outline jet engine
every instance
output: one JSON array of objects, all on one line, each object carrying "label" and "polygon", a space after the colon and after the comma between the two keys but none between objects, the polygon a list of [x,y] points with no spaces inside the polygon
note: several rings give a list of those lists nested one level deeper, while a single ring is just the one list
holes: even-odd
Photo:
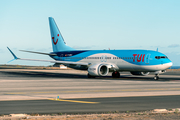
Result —
[{"label": "jet engine", "polygon": [[92,76],[105,76],[109,73],[109,69],[107,65],[103,64],[93,64],[95,65],[91,65],[88,69],[88,74]]},{"label": "jet engine", "polygon": [[137,75],[144,76],[149,75],[150,72],[129,72],[133,75]]}]

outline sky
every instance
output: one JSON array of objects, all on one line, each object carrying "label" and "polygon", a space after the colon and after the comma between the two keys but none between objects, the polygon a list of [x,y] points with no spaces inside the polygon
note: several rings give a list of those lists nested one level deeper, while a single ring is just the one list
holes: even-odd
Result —
[{"label": "sky", "polygon": [[88,49],[88,50],[115,49],[134,49],[155,50],[158,48],[159,52],[163,53],[168,56],[173,63],[174,66],[180,66],[180,6],[180,0],[1,0],[0,5],[0,64],[38,65],[42,65],[44,66],[51,65],[51,63],[24,61],[17,60],[9,63],[6,63],[14,58],[7,49],[7,45],[19,58],[26,58],[52,60],[49,56],[21,52],[20,50],[28,50],[42,52],[52,52],[52,48],[48,17],[53,17],[60,30],[67,45],[79,50],[83,50]]}]

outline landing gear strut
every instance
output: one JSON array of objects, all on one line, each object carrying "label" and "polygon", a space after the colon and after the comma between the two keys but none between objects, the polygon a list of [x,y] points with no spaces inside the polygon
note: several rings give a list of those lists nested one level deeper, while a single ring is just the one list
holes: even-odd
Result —
[{"label": "landing gear strut", "polygon": [[154,80],[158,80],[159,78],[159,77],[157,73],[154,77]]},{"label": "landing gear strut", "polygon": [[112,73],[112,77],[115,78],[119,78],[120,77],[120,73],[116,71]]}]

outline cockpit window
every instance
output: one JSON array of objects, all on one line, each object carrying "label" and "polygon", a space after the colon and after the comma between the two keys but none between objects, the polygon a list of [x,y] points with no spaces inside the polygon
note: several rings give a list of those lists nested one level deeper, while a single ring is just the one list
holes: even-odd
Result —
[{"label": "cockpit window", "polygon": [[165,56],[155,56],[156,59],[167,59],[169,57]]}]

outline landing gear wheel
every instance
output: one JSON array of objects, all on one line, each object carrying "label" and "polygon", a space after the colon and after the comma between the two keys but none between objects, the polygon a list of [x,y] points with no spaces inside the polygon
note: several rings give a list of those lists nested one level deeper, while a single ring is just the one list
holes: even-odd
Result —
[{"label": "landing gear wheel", "polygon": [[87,74],[88,78],[95,78],[95,76],[91,76],[88,72],[88,76]]},{"label": "landing gear wheel", "polygon": [[116,71],[112,73],[112,77],[115,78],[119,78],[120,77],[120,73]]},{"label": "landing gear wheel", "polygon": [[158,80],[159,78],[160,77],[156,75],[155,77],[154,75],[154,80]]}]

